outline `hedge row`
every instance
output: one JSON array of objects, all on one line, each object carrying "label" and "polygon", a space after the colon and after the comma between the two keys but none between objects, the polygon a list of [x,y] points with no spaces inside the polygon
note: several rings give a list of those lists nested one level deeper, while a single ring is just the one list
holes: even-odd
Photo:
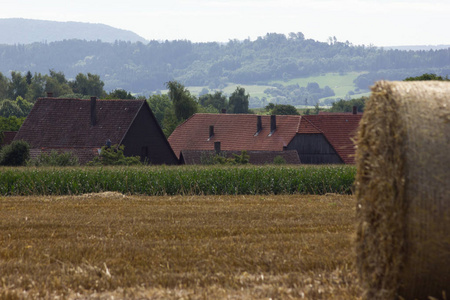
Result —
[{"label": "hedge row", "polygon": [[303,194],[350,193],[354,181],[356,170],[354,166],[288,166],[278,167],[274,166],[224,167],[217,166],[199,167],[179,166],[175,167],[87,167],[41,168],[28,167],[16,168],[0,168],[0,195],[57,195],[78,194],[109,191],[115,191],[126,194],[163,195],[185,194],[190,195],[213,195],[260,194],[291,194],[296,193]]}]

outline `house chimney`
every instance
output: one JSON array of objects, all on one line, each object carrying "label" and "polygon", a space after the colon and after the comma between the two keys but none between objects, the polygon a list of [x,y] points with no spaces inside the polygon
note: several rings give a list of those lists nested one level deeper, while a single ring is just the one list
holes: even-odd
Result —
[{"label": "house chimney", "polygon": [[257,135],[262,129],[262,117],[258,115],[257,118]]},{"label": "house chimney", "polygon": [[214,134],[214,127],[215,126],[211,125],[209,127],[209,139],[211,139]]},{"label": "house chimney", "polygon": [[226,114],[227,112],[228,111],[224,108],[222,108],[221,111],[222,114]]},{"label": "house chimney", "polygon": [[220,141],[216,141],[215,143],[214,141],[214,148],[216,155],[219,155],[221,151],[221,143]]},{"label": "house chimney", "polygon": [[47,98],[52,98],[53,96],[53,92],[47,92]]},{"label": "house chimney", "polygon": [[271,134],[273,134],[276,129],[276,115],[271,115]]},{"label": "house chimney", "polygon": [[357,106],[353,106],[353,111],[352,112],[353,114],[357,114]]},{"label": "house chimney", "polygon": [[90,98],[90,109],[91,121],[91,125],[94,126],[96,125],[96,102],[97,98],[95,96]]}]

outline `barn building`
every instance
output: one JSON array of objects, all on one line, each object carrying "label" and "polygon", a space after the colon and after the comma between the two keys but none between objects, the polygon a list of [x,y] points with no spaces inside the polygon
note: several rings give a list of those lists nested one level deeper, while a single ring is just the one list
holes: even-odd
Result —
[{"label": "barn building", "polygon": [[259,159],[257,163],[273,163],[273,156],[269,153],[288,153],[297,152],[299,159],[290,160],[289,163],[318,164],[354,164],[354,151],[355,153],[353,138],[356,133],[362,114],[352,113],[333,113],[301,116],[295,115],[277,115],[267,116],[244,114],[196,114],[177,127],[168,140],[177,156],[185,163],[198,163],[200,153],[206,151],[214,151],[214,143],[220,142],[221,151],[233,152],[246,150],[250,155],[250,163],[252,159],[252,152],[267,159]]},{"label": "barn building", "polygon": [[54,98],[49,97],[38,99],[22,126],[13,140],[25,140],[31,145],[30,156],[34,158],[45,152],[55,150],[59,152],[71,152],[78,157],[81,164],[85,164],[99,154],[99,150],[109,140],[112,146],[116,144],[125,146],[124,152],[125,156],[140,156],[141,160],[145,160],[152,164],[177,164],[178,160],[155,118],[150,108],[145,100],[100,100],[92,96],[90,100],[66,98]]},{"label": "barn building", "polygon": [[289,143],[287,149],[294,149],[298,151],[300,159],[303,164],[355,164],[355,147],[353,141],[357,131],[362,114],[350,113],[325,113],[325,114],[302,116],[299,123],[296,134]]}]

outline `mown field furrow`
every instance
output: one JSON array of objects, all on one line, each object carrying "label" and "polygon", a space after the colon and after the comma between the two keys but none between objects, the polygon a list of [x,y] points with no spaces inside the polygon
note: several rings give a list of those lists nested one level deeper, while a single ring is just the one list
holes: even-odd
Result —
[{"label": "mown field furrow", "polygon": [[114,192],[76,196],[0,197],[0,298],[10,299],[33,298],[89,298],[114,299],[128,298],[177,299],[183,298],[196,299],[260,299],[264,298],[283,299],[297,298],[314,299],[360,299],[360,291],[354,269],[353,234],[355,225],[355,199],[348,195],[270,195],[198,196],[125,196]]}]

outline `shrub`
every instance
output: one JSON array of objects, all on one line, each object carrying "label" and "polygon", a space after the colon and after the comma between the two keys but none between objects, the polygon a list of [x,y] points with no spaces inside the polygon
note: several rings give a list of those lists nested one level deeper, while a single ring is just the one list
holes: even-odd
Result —
[{"label": "shrub", "polygon": [[9,166],[20,166],[25,164],[29,157],[30,147],[28,143],[24,141],[13,141],[11,144],[3,147],[0,152],[0,165]]},{"label": "shrub", "polygon": [[286,164],[286,160],[281,156],[279,155],[275,157],[273,161],[273,163],[278,165],[285,164]]},{"label": "shrub", "polygon": [[234,154],[233,153],[234,159],[234,163],[237,164],[248,164],[249,162],[249,154],[248,156],[247,151],[243,150],[240,155]]},{"label": "shrub", "polygon": [[27,165],[32,166],[74,166],[79,165],[78,158],[70,152],[59,153],[53,149],[50,154],[46,153],[42,153],[40,156],[35,159],[32,159],[27,162]]},{"label": "shrub", "polygon": [[126,157],[123,152],[124,150],[124,145],[114,145],[110,147],[103,146],[99,156],[94,158],[95,159],[87,164],[92,166],[107,165],[128,165],[126,166],[135,165],[140,165],[141,163],[139,156]]}]

